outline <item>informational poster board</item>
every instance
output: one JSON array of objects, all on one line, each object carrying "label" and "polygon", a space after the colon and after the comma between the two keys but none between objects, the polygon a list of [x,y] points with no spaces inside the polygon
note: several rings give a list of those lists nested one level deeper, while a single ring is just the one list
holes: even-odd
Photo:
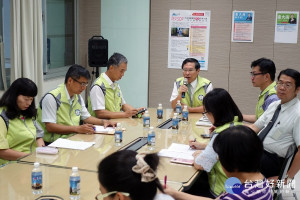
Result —
[{"label": "informational poster board", "polygon": [[299,12],[297,11],[276,11],[275,29],[275,33],[274,42],[277,43],[297,43],[298,29],[298,24]]},{"label": "informational poster board", "polygon": [[207,70],[208,68],[209,39],[210,33],[210,11],[202,10],[170,10],[169,25],[169,32],[168,55],[168,68],[175,68],[180,69],[182,64],[183,60],[190,57],[197,59],[199,61],[201,70]]},{"label": "informational poster board", "polygon": [[254,11],[233,11],[232,20],[232,42],[253,42],[254,24]]}]

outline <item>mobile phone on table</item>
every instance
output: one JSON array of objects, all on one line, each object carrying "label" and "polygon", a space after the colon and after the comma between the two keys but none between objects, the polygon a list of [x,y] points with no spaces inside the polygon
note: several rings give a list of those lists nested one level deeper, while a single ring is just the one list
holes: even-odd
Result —
[{"label": "mobile phone on table", "polygon": [[211,135],[209,134],[201,134],[201,137],[204,138],[211,138]]}]

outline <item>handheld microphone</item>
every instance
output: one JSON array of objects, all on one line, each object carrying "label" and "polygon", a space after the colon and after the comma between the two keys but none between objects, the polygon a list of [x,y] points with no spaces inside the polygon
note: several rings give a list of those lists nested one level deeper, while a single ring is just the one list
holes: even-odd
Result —
[{"label": "handheld microphone", "polygon": [[[187,86],[188,85],[188,81],[187,78],[184,78],[183,83],[183,85]],[[182,92],[182,98],[185,98],[186,93],[184,92]]]}]

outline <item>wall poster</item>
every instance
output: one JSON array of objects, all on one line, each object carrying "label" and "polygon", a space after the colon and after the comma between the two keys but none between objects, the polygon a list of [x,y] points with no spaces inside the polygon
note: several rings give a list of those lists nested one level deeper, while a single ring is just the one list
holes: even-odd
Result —
[{"label": "wall poster", "polygon": [[201,70],[207,70],[208,68],[209,39],[210,33],[210,11],[202,10],[170,10],[169,23],[169,32],[168,55],[168,68],[174,68],[181,69],[181,67],[183,60],[189,57],[193,57],[199,61]]},{"label": "wall poster", "polygon": [[254,11],[233,11],[232,20],[232,36],[231,41],[234,42],[253,42],[254,24]]},{"label": "wall poster", "polygon": [[299,12],[297,11],[276,11],[275,29],[275,33],[274,42],[277,43],[297,43],[298,29],[298,20]]}]

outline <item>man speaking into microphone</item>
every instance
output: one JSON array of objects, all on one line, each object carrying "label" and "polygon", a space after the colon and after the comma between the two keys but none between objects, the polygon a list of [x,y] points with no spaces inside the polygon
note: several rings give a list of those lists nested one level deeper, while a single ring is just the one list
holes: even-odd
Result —
[{"label": "man speaking into microphone", "polygon": [[212,83],[207,79],[199,76],[200,68],[200,64],[196,59],[192,58],[187,58],[182,62],[183,77],[178,78],[174,83],[172,94],[170,100],[173,109],[175,109],[177,101],[180,100],[182,106],[187,104],[189,112],[204,112],[202,104],[203,99],[206,94],[213,89]]}]

